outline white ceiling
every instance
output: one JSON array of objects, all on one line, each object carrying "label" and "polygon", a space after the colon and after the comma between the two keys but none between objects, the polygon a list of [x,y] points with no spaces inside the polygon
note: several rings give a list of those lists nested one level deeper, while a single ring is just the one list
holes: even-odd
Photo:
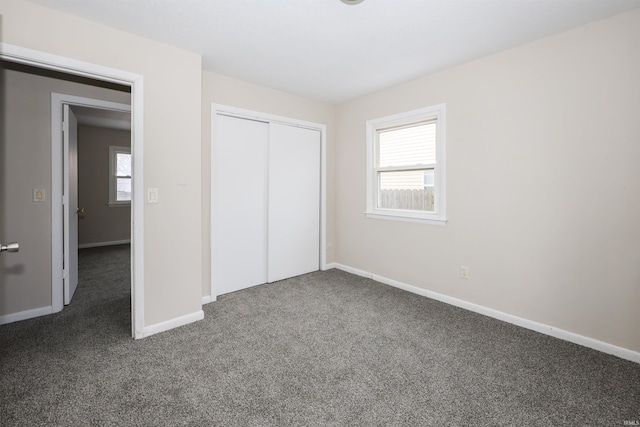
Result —
[{"label": "white ceiling", "polygon": [[365,0],[357,5],[345,5],[339,0],[30,0],[37,3],[201,54],[204,69],[240,79],[331,103],[339,103],[408,80],[638,7],[640,0]]}]

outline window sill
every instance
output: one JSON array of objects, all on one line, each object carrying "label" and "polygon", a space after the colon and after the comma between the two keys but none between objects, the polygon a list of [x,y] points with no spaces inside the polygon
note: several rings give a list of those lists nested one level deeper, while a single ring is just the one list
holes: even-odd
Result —
[{"label": "window sill", "polygon": [[374,212],[365,212],[366,217],[370,219],[390,220],[395,221],[404,222],[408,222],[424,224],[440,226],[445,226],[448,220],[445,218],[438,218],[434,217],[430,218],[415,216],[409,216],[405,215],[397,214]]}]

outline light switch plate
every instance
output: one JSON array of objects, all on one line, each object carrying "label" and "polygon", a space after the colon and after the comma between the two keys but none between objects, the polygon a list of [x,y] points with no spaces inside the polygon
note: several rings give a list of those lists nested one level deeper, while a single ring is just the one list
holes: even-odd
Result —
[{"label": "light switch plate", "polygon": [[158,193],[158,189],[156,188],[148,188],[147,191],[147,203],[150,204],[155,204],[159,203]]},{"label": "light switch plate", "polygon": [[33,191],[33,202],[44,202],[46,199],[46,194],[44,189],[38,189],[34,188]]}]

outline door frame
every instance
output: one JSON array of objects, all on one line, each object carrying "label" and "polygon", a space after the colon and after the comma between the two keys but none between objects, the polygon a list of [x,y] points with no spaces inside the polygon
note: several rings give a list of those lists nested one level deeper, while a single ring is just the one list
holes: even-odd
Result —
[{"label": "door frame", "polygon": [[[64,308],[64,277],[70,273],[65,271],[63,265],[69,258],[65,250],[65,244],[68,240],[69,219],[72,212],[69,212],[68,195],[63,197],[64,189],[68,186],[69,178],[68,168],[64,167],[69,150],[68,144],[63,135],[63,105],[71,107],[78,106],[113,111],[123,112],[131,114],[131,105],[53,92],[51,96],[51,177],[52,189],[51,194],[52,224],[52,304],[54,313],[60,311]],[[62,250],[62,259],[58,252]],[[58,260],[63,259],[62,265]],[[62,167],[58,166],[61,160]],[[57,228],[55,224],[61,224]],[[62,242],[58,241],[62,237]]]},{"label": "door frame", "polygon": [[[31,66],[123,85],[131,87],[131,108],[132,120],[131,139],[133,163],[132,168],[133,187],[132,196],[132,219],[131,240],[132,254],[131,261],[132,335],[135,339],[144,337],[144,183],[143,158],[144,104],[144,77],[138,74],[57,55],[0,42],[0,59]],[[62,225],[62,202],[61,181],[57,186],[52,184],[52,201],[58,201],[52,204],[52,233],[59,233],[54,241],[62,243],[61,230],[55,231],[54,223]],[[62,150],[54,147],[52,142],[52,168],[62,168]],[[52,247],[52,271],[55,265],[62,265],[62,249]],[[54,312],[61,307],[52,301],[52,308]],[[56,295],[63,296],[61,287],[59,292],[52,293],[52,299]]]},{"label": "door frame", "polygon": [[218,114],[269,123],[278,123],[292,126],[296,126],[320,131],[320,142],[321,146],[320,159],[320,222],[319,226],[320,240],[320,270],[327,270],[326,255],[326,176],[326,124],[312,122],[235,107],[217,103],[211,103],[211,167],[212,171],[211,178],[210,222],[211,236],[210,248],[211,252],[211,268],[210,277],[211,281],[210,294],[210,302],[217,301],[214,277],[214,270],[215,266],[213,262],[214,248],[214,227],[213,223],[215,204],[215,194],[217,185],[213,171],[217,160],[216,137],[216,118]]}]

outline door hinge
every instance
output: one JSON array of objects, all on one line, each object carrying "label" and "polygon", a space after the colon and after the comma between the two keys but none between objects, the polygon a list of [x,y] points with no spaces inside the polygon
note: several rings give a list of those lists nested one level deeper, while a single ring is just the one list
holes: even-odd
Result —
[{"label": "door hinge", "polygon": [[62,199],[62,203],[64,207],[65,206],[67,205],[69,200],[68,197],[69,196],[63,195]]},{"label": "door hinge", "polygon": [[63,279],[68,279],[69,277],[69,271],[67,269],[63,269]]},{"label": "door hinge", "polygon": [[62,129],[63,133],[68,133],[69,129],[69,126],[68,121],[63,121],[62,125]]}]

